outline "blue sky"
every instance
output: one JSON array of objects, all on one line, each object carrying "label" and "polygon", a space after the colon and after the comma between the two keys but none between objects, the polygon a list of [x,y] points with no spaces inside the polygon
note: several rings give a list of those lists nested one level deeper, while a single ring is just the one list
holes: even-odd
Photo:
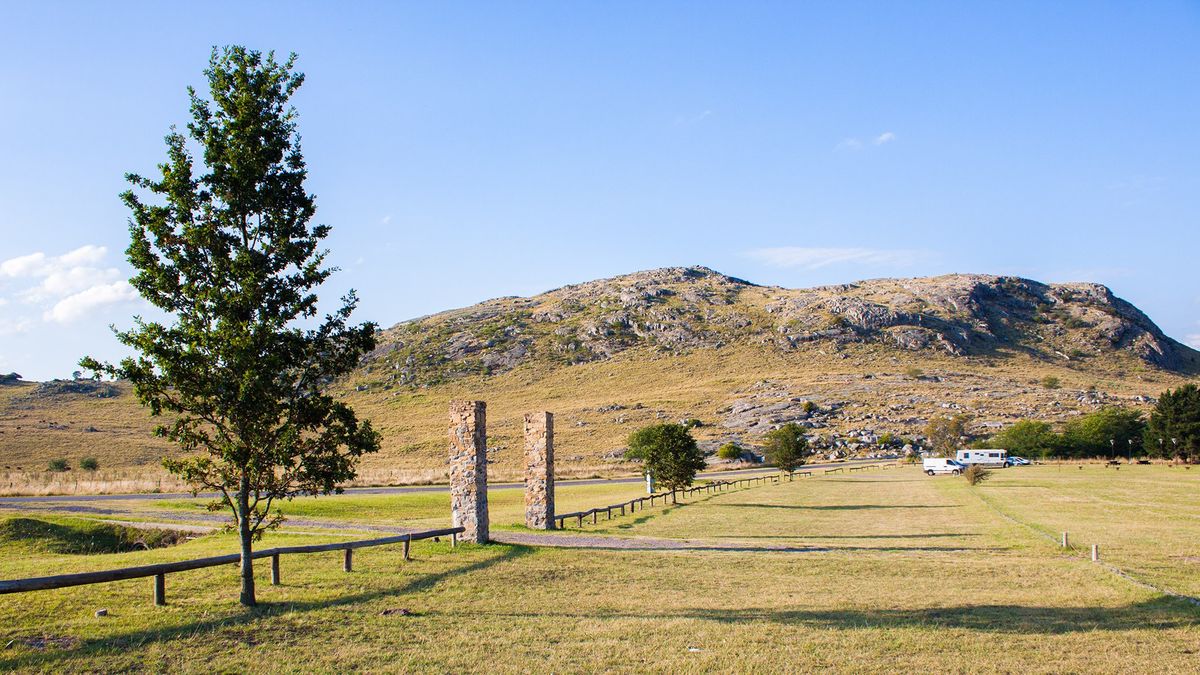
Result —
[{"label": "blue sky", "polygon": [[795,287],[875,277],[970,272],[1017,274],[1045,281],[1097,281],[1138,305],[1175,338],[1200,345],[1200,277],[1194,272],[1200,234],[1200,4],[1193,2],[1089,3],[830,3],[820,8],[799,3],[204,3],[8,3],[0,30],[0,370],[35,379],[68,376],[83,353],[115,359],[122,352],[106,328],[144,310],[126,285],[127,214],[117,199],[126,171],[150,173],[164,157],[162,135],[187,121],[186,85],[201,86],[210,47],[232,43],[298,54],[307,82],[295,99],[320,222],[331,224],[332,261],[342,268],[322,294],[331,300],[353,286],[363,298],[358,317],[385,324],[502,295],[529,295],[569,283],[661,266],[702,264],[755,282]]}]

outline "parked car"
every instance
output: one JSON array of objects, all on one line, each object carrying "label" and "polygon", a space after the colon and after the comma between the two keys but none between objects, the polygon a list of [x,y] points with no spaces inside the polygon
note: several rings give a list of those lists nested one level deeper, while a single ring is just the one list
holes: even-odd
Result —
[{"label": "parked car", "polygon": [[1011,466],[1007,455],[1007,451],[1002,449],[966,449],[957,451],[956,460],[960,463],[965,465],[976,464],[1007,468]]},{"label": "parked car", "polygon": [[925,458],[923,461],[923,470],[930,476],[941,474],[959,475],[966,469],[966,465],[963,464],[954,459],[946,458]]},{"label": "parked car", "polygon": [[1033,463],[1031,461],[1025,458],[1014,456],[1010,456],[1008,459],[1009,463],[1014,466],[1023,466],[1030,465]]}]

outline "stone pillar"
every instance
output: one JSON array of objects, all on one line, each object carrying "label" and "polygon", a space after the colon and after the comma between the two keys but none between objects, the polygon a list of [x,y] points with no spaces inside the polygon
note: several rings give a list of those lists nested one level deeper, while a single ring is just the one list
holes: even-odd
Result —
[{"label": "stone pillar", "polygon": [[463,541],[483,544],[489,541],[489,524],[487,496],[486,405],[484,401],[451,401],[449,415],[449,434],[450,486],[453,526],[466,528],[461,536]]},{"label": "stone pillar", "polygon": [[525,525],[531,529],[554,529],[555,524],[554,489],[553,414],[548,412],[527,413],[524,417],[525,477]]}]

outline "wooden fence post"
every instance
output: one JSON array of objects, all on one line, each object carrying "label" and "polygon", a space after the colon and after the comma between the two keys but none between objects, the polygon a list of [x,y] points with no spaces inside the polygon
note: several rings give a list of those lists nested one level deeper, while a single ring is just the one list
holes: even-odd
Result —
[{"label": "wooden fence post", "polygon": [[280,558],[279,554],[273,554],[271,562],[271,584],[277,586],[281,584],[280,575]]},{"label": "wooden fence post", "polygon": [[165,593],[165,574],[163,573],[155,574],[153,590],[154,596],[154,604],[157,606],[166,606]]},{"label": "wooden fence post", "polygon": [[347,548],[344,552],[343,568],[344,572],[352,572],[352,565],[353,549]]},{"label": "wooden fence post", "polygon": [[1069,547],[1069,535],[1067,531],[1063,531],[1061,539],[1061,547],[1065,549]]},{"label": "wooden fence post", "polygon": [[1097,544],[1092,544],[1091,551],[1091,560],[1094,562],[1099,562],[1100,558],[1099,545]]},{"label": "wooden fence post", "polygon": [[410,560],[410,549],[411,539],[403,541],[403,560],[407,562]]}]

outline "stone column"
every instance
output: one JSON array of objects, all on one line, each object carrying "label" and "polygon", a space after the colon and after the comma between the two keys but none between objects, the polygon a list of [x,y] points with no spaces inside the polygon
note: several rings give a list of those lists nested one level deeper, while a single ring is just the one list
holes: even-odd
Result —
[{"label": "stone column", "polygon": [[553,426],[553,414],[548,412],[527,413],[524,417],[525,477],[525,516],[526,526],[532,529],[554,529],[555,524],[554,489]]},{"label": "stone column", "polygon": [[489,524],[487,496],[486,405],[484,401],[451,401],[449,415],[449,434],[450,486],[453,526],[466,528],[461,536],[464,541],[483,544],[489,541]]}]

